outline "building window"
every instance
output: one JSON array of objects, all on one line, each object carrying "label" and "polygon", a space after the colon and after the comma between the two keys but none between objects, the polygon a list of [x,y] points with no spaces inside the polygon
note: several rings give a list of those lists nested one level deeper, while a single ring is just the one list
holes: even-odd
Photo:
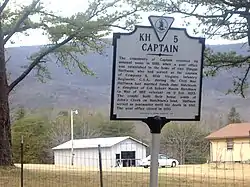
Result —
[{"label": "building window", "polygon": [[228,139],[227,142],[227,150],[233,150],[234,144],[233,139]]}]

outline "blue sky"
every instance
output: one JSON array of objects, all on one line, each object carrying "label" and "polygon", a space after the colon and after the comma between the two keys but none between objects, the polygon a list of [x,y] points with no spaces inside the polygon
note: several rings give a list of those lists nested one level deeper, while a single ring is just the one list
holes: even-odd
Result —
[{"label": "blue sky", "polygon": [[[86,10],[88,1],[86,0],[69,0],[71,1],[63,0],[43,0],[43,1],[48,9],[58,13],[62,15],[69,16],[77,12],[82,12]],[[48,43],[48,41],[46,37],[42,35],[42,31],[32,31],[34,32],[30,32],[30,36],[26,37],[22,35],[18,35],[12,38],[15,42],[15,44],[11,44],[9,43],[8,42],[7,47],[13,46],[34,45],[44,44]],[[222,44],[235,43],[239,43],[239,41],[232,41],[224,40],[218,37],[217,38],[211,39],[207,39],[206,42],[208,44]],[[149,15],[162,15],[162,13],[152,12],[150,13],[142,13],[143,21],[139,24],[142,25],[150,25],[148,18]],[[180,15],[168,15],[166,16],[171,16],[175,18],[175,20],[172,26],[175,27],[183,27],[182,24],[183,20]],[[192,20],[192,25],[190,25],[187,29],[188,33],[193,36],[192,31],[195,26],[196,26],[196,22]],[[21,4],[27,4],[31,2],[33,0],[14,0],[17,2]],[[114,29],[114,32],[120,31],[122,30]],[[198,36],[202,36],[200,35],[195,35]]]}]

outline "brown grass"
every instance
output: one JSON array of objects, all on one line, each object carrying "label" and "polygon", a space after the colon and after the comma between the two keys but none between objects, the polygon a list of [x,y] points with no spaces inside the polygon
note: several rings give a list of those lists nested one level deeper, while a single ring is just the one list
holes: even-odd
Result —
[{"label": "brown grass", "polygon": [[[219,168],[215,168],[215,165],[209,165],[205,164],[203,165],[192,165],[180,166],[176,168],[159,168],[159,186],[178,187],[201,187],[250,187],[250,165],[240,165],[235,164],[231,165],[220,164]],[[98,169],[92,168],[85,168],[66,166],[68,167],[63,166],[27,164],[28,165],[24,165],[24,187],[96,187],[100,186]],[[150,169],[138,168],[119,168],[105,169],[104,167],[103,172],[104,187],[142,187],[149,186],[149,173]],[[20,165],[17,165],[17,168],[0,169],[0,187],[11,187],[20,186]]]}]

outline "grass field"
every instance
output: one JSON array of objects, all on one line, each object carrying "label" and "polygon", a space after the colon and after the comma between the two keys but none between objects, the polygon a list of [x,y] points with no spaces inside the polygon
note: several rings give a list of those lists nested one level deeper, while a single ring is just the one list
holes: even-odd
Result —
[{"label": "grass field", "polygon": [[[235,164],[231,165],[227,165],[221,164],[218,169],[213,165],[203,164],[205,165],[193,165],[181,166],[174,168],[159,168],[159,186],[162,187],[201,187],[250,187],[250,165],[240,165]],[[24,165],[24,187],[96,187],[100,186],[99,172],[98,169],[88,168],[66,167],[50,165],[26,164],[28,165]],[[142,187],[149,186],[149,173],[150,169],[138,168],[119,168],[105,169],[104,167],[103,174],[104,187]],[[15,168],[0,168],[0,187],[20,187],[20,165],[17,164]]]}]

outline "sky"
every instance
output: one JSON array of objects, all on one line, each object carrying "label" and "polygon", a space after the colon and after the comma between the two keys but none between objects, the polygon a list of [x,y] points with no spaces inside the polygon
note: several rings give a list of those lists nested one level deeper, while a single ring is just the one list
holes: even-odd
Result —
[{"label": "sky", "polygon": [[[86,0],[69,0],[71,1],[63,0],[43,0],[43,1],[48,9],[58,13],[65,16],[69,16],[77,12],[82,12],[86,10],[88,1]],[[7,43],[7,47],[21,46],[40,45],[46,44],[48,43],[48,39],[44,36],[43,36],[41,31],[33,31],[28,38],[22,35],[16,35],[13,39],[15,42],[15,44]],[[238,43],[241,41],[232,41],[226,40],[219,38],[215,38],[213,39],[206,39],[206,44],[214,45],[217,44],[225,44]],[[148,13],[142,13],[142,21],[139,25],[150,25],[149,21],[148,20],[148,16],[153,15],[162,15],[162,13],[152,12]],[[175,27],[182,27],[183,20],[180,15],[167,15],[165,16],[170,16],[175,18],[175,20],[172,26]],[[196,27],[196,23],[194,21],[187,29],[188,33],[193,36],[192,33],[193,28]],[[22,4],[28,4],[32,1],[30,0],[15,0],[17,3]],[[121,33],[121,30],[114,29],[114,33],[120,31]]]}]

